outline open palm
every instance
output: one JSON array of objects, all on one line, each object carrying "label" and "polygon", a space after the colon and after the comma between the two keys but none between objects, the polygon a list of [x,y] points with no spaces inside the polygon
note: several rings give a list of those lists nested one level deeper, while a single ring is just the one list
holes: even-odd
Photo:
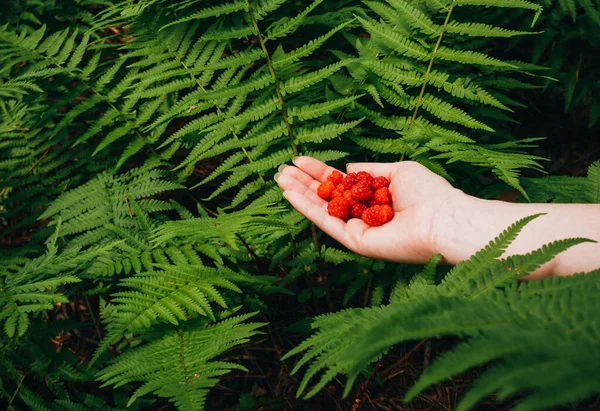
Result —
[{"label": "open palm", "polygon": [[327,214],[327,202],[316,195],[317,186],[335,169],[314,158],[304,156],[293,159],[294,166],[282,166],[276,178],[288,201],[299,211],[326,233],[352,251],[368,257],[411,263],[423,263],[436,253],[436,216],[444,209],[444,205],[458,192],[447,181],[416,162],[407,161],[396,163],[356,163],[348,165],[348,172],[366,171],[375,176],[383,176],[389,179],[395,216],[391,222],[379,227],[370,227],[360,219],[351,219],[347,222]]}]

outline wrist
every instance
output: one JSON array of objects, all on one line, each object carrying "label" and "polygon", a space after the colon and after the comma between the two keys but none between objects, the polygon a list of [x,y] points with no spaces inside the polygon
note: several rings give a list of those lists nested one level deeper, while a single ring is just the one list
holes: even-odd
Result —
[{"label": "wrist", "polygon": [[433,221],[434,232],[433,241],[435,253],[440,253],[444,258],[445,263],[453,265],[469,258],[493,239],[518,218],[512,216],[511,203],[492,200],[484,200],[466,194],[459,190],[452,194],[437,211]]}]

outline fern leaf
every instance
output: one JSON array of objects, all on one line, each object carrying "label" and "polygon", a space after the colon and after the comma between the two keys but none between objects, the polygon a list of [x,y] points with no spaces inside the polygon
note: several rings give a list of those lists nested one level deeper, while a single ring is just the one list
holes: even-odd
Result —
[{"label": "fern leaf", "polygon": [[435,57],[444,60],[457,62],[462,64],[473,65],[479,65],[496,67],[508,69],[517,69],[518,66],[488,56],[479,52],[467,50],[458,50],[450,49],[442,46],[438,48]]},{"label": "fern leaf", "polygon": [[228,15],[245,9],[246,5],[244,1],[233,1],[235,2],[227,3],[202,9],[198,11],[188,15],[185,17],[174,21],[161,27],[159,30],[161,31],[169,27],[190,21],[195,20],[206,19],[211,17]]},{"label": "fern leaf", "polygon": [[340,61],[340,62],[332,64],[317,71],[309,73],[305,75],[291,78],[281,85],[281,91],[283,95],[295,93],[315,84],[329,77],[343,67],[349,63],[345,61]]},{"label": "fern leaf", "polygon": [[470,128],[486,130],[487,131],[493,132],[493,129],[481,122],[476,120],[470,116],[464,111],[430,94],[425,94],[422,99],[421,102],[422,107],[429,112],[439,118],[446,121],[463,125]]},{"label": "fern leaf", "polygon": [[491,25],[479,23],[462,23],[451,21],[446,27],[446,32],[474,37],[501,37],[508,38],[516,36],[539,34],[541,32],[523,31],[505,29],[501,27],[496,27]]},{"label": "fern leaf", "polygon": [[430,52],[417,43],[407,39],[384,24],[376,22],[370,19],[364,18],[357,16],[357,18],[368,31],[382,41],[386,45],[400,54],[423,61],[428,61],[430,58]]},{"label": "fern leaf", "polygon": [[436,25],[431,19],[417,8],[403,0],[386,0],[398,13],[399,17],[408,23],[412,27],[416,28],[429,36],[434,36],[439,35],[440,30],[440,26]]},{"label": "fern leaf", "polygon": [[318,6],[324,0],[315,0],[308,5],[305,9],[293,18],[289,18],[285,17],[279,21],[275,22],[267,29],[266,36],[266,40],[272,40],[286,36],[294,32],[308,14]]},{"label": "fern leaf", "polygon": [[259,334],[258,328],[262,327],[265,323],[245,323],[254,313],[228,319],[208,327],[197,326],[156,340],[144,346],[129,351],[122,355],[118,361],[100,372],[97,377],[105,386],[112,385],[118,387],[130,381],[141,381],[145,383],[138,388],[129,401],[128,406],[145,394],[153,392],[160,396],[168,398],[180,409],[192,409],[203,410],[208,388],[217,384],[218,378],[234,369],[246,370],[237,364],[213,360],[230,348],[247,342],[253,335]]},{"label": "fern leaf", "polygon": [[541,14],[543,10],[542,6],[533,2],[525,0],[458,0],[453,3],[458,6],[480,6],[487,7],[510,8],[528,9],[529,10],[536,11],[531,25],[533,27]]},{"label": "fern leaf", "polygon": [[316,118],[330,113],[339,108],[350,104],[362,96],[363,95],[358,95],[354,96],[344,97],[332,100],[322,103],[310,104],[297,107],[292,107],[288,109],[288,116],[292,124],[295,118],[296,119],[303,121]]},{"label": "fern leaf", "polygon": [[518,220],[494,239],[487,244],[485,248],[479,251],[468,260],[461,262],[454,267],[450,272],[442,281],[442,290],[446,293],[451,294],[459,292],[462,290],[465,283],[485,269],[504,253],[508,247],[526,225],[531,221],[542,214],[537,214]]},{"label": "fern leaf", "polygon": [[311,55],[315,51],[330,38],[336,33],[351,23],[351,21],[339,25],[325,34],[315,39],[314,39],[292,51],[287,53],[281,53],[280,55],[274,54],[272,61],[274,67],[279,68],[288,66],[304,57]]},{"label": "fern leaf", "polygon": [[303,128],[299,129],[296,135],[296,143],[306,143],[310,142],[315,143],[319,143],[336,138],[350,130],[362,122],[363,118],[350,122],[339,124],[328,124],[314,128],[306,129],[308,128]]}]

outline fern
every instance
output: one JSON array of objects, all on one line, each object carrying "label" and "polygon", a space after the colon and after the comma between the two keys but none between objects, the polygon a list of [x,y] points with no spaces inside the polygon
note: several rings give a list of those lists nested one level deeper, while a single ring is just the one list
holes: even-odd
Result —
[{"label": "fern", "polygon": [[588,167],[588,177],[574,177],[554,176],[539,178],[533,178],[523,179],[523,185],[526,189],[531,201],[536,202],[577,203],[596,203],[600,202],[600,163],[596,161]]},{"label": "fern", "polygon": [[[340,371],[356,378],[369,362],[397,340],[395,332],[371,350],[357,340],[367,323],[375,335],[386,336],[397,315],[416,316],[448,307],[441,317],[409,324],[401,338],[422,338],[432,323],[437,334],[453,332],[472,340],[469,318],[486,325],[492,312],[476,312],[462,300],[485,301],[493,294],[510,292],[513,280],[580,239],[555,243],[530,255],[502,260],[477,255],[467,269],[455,268],[456,287],[433,284],[435,259],[414,277],[417,269],[363,258],[340,249],[286,204],[272,177],[280,165],[305,154],[339,166],[344,161],[393,161],[408,157],[463,185],[485,172],[537,199],[598,202],[597,164],[590,168],[587,179],[521,179],[524,168],[542,172],[541,158],[527,153],[537,139],[514,139],[506,125],[515,111],[524,107],[515,94],[567,77],[548,70],[544,52],[553,40],[546,27],[563,18],[593,25],[598,15],[594,1],[537,3],[524,0],[390,1],[306,2],[298,8],[284,0],[111,2],[104,0],[84,0],[68,6],[58,1],[10,0],[0,13],[0,231],[2,274],[0,278],[1,365],[7,372],[0,385],[0,396],[17,409],[125,409],[128,398],[136,410],[154,408],[156,397],[168,398],[179,409],[200,409],[219,376],[242,365],[217,360],[230,347],[240,345],[257,333],[258,323],[245,323],[247,316],[225,319],[239,310],[270,312],[263,296],[293,290],[299,302],[344,294],[344,304],[382,305],[391,289],[390,305],[322,317],[313,324],[327,331],[315,345],[313,374],[334,363],[325,381]],[[535,42],[532,61],[522,62],[499,58],[522,38]],[[565,81],[569,106],[587,100],[593,77],[576,82]],[[114,388],[114,398],[87,395],[98,381]],[[343,356],[352,349],[362,350],[358,365]],[[341,363],[327,362],[328,347]],[[484,380],[481,392],[497,388]],[[385,319],[387,329],[372,328]],[[578,393],[565,392],[564,401]]]},{"label": "fern", "polygon": [[[565,352],[576,353],[575,346],[591,347],[598,338],[595,332],[587,332],[598,308],[595,302],[579,306],[578,312],[564,309],[577,299],[596,300],[598,271],[566,278],[559,277],[527,284],[518,283],[514,280],[531,272],[560,252],[585,240],[577,239],[556,242],[524,256],[513,256],[506,260],[498,260],[505,248],[532,216],[517,222],[469,260],[458,264],[438,286],[433,284],[434,268],[439,258],[433,259],[423,273],[415,277],[406,290],[406,296],[380,308],[353,309],[318,317],[310,324],[316,333],[281,359],[307,351],[294,368],[295,373],[304,365],[309,365],[298,391],[299,396],[307,388],[311,379],[322,372],[320,379],[307,393],[307,397],[313,396],[339,373],[348,375],[345,396],[366,365],[378,358],[393,344],[415,338],[426,338],[452,334],[469,338],[429,367],[419,381],[407,394],[406,402],[428,386],[478,365],[495,360],[501,360],[474,383],[457,408],[470,410],[484,396],[498,391],[500,400],[526,389],[532,390],[516,406],[521,409],[562,404],[597,393],[588,382],[594,373],[579,375],[579,368],[598,361],[597,349],[586,351],[586,362],[577,354],[565,357]],[[562,396],[549,395],[561,378],[550,372],[559,364],[579,388]],[[541,337],[550,332],[556,337],[551,342]]]},{"label": "fern", "polygon": [[186,329],[164,337],[140,348],[131,351],[120,357],[118,362],[104,369],[97,378],[105,384],[117,387],[131,381],[139,381],[143,383],[128,401],[129,406],[145,394],[152,393],[168,399],[181,409],[190,409],[203,410],[208,390],[218,382],[217,378],[235,369],[246,371],[244,367],[233,363],[222,361],[213,361],[213,359],[227,350],[248,341],[264,323],[244,323],[253,313],[224,320],[210,327],[195,327],[190,324]]}]

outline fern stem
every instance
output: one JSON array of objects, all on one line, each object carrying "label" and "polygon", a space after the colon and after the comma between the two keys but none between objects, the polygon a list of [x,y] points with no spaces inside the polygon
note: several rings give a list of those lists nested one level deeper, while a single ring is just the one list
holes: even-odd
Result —
[{"label": "fern stem", "polygon": [[396,376],[400,372],[399,368],[410,358],[417,352],[427,343],[428,339],[423,339],[416,345],[407,353],[400,359],[386,369],[380,373],[381,378],[386,381]]},{"label": "fern stem", "polygon": [[449,23],[450,19],[456,0],[453,0],[452,4],[449,8],[443,25],[442,30],[438,38],[432,53],[420,92],[416,102],[414,111],[409,128],[413,125],[417,118],[419,109],[423,99],[424,94],[433,65],[435,58],[437,52],[442,41],[445,30]]},{"label": "fern stem", "polygon": [[274,82],[275,91],[278,99],[281,105],[281,114],[287,130],[293,152],[296,157],[299,153],[295,140],[294,134],[289,121],[284,100],[280,90],[278,77],[275,72],[273,64],[267,49],[256,19],[253,14],[249,0],[245,0],[246,6],[255,31],[257,34],[259,42],[264,53],[265,53],[267,65]]},{"label": "fern stem", "polygon": [[90,315],[93,321],[100,340],[102,340],[103,337],[97,320],[95,315],[94,314],[93,310],[87,295],[83,295],[86,302]]},{"label": "fern stem", "polygon": [[185,352],[184,339],[179,330],[175,331],[179,340],[179,359],[181,363],[183,372],[184,373],[184,377],[186,384],[189,384],[189,379],[187,367],[185,363]]},{"label": "fern stem", "polygon": [[18,384],[14,393],[13,394],[7,407],[7,411],[11,409],[13,409],[12,404],[14,401],[18,393],[27,374],[28,373],[23,373],[23,374]]},{"label": "fern stem", "polygon": [[[334,311],[334,308],[332,296],[328,281],[328,274],[325,270],[321,275],[322,283],[327,304],[328,308],[330,312]],[[311,232],[313,243],[318,254],[320,259],[321,253],[321,249],[318,237],[317,229],[315,224],[311,222]]]},{"label": "fern stem", "polygon": [[367,307],[368,303],[369,305],[369,300],[371,296],[372,285],[373,281],[373,277],[374,275],[372,270],[371,270],[364,297],[363,302],[363,307]]}]

